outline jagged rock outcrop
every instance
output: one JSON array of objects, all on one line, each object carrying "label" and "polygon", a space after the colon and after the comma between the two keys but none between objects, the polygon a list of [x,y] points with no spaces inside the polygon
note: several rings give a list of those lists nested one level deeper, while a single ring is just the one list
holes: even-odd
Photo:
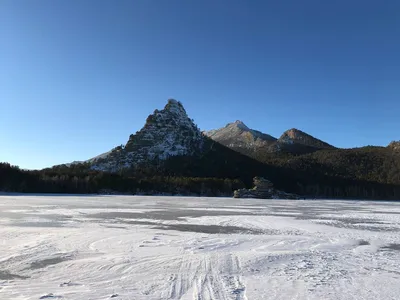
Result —
[{"label": "jagged rock outcrop", "polygon": [[273,186],[272,182],[264,178],[260,177],[254,177],[253,182],[255,186],[251,189],[241,189],[234,191],[234,198],[248,198],[269,199],[298,199],[300,198],[296,195],[277,190]]},{"label": "jagged rock outcrop", "polygon": [[216,130],[205,131],[204,134],[214,140],[226,146],[234,149],[239,148],[257,148],[264,147],[270,145],[277,140],[277,139],[269,135],[256,130],[251,129],[245,125],[242,121],[237,120],[237,121],[228,124],[224,127]]},{"label": "jagged rock outcrop", "polygon": [[400,151],[400,141],[393,141],[388,145],[388,149],[389,148],[396,151]]},{"label": "jagged rock outcrop", "polygon": [[156,163],[167,159],[168,157],[182,155],[193,155],[201,151],[204,141],[204,137],[193,121],[188,116],[182,104],[174,99],[169,99],[163,110],[155,110],[153,114],[149,115],[143,128],[135,134],[131,135],[126,145],[116,147],[110,151],[87,162],[91,164],[91,168],[95,170],[109,171],[114,172],[123,169],[131,168],[141,164],[147,164]]}]

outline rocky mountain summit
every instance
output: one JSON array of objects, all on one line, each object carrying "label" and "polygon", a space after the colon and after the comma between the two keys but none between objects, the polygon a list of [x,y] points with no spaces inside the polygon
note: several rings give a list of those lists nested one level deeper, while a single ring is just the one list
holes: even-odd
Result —
[{"label": "rocky mountain summit", "polygon": [[283,144],[299,144],[303,145],[317,148],[322,149],[330,149],[334,148],[333,146],[314,137],[300,130],[293,128],[292,129],[285,131],[282,135],[277,141]]},{"label": "rocky mountain summit", "polygon": [[123,169],[131,168],[144,163],[153,163],[165,160],[171,156],[186,155],[193,155],[201,150],[204,142],[204,137],[198,128],[188,116],[182,104],[174,99],[169,99],[163,110],[155,110],[153,114],[149,115],[143,128],[135,134],[130,135],[128,142],[123,146],[119,146],[106,153],[88,161],[91,165],[91,169],[114,172]]},{"label": "rocky mountain summit", "polygon": [[249,128],[241,121],[237,121],[228,124],[224,127],[216,130],[205,131],[204,134],[214,140],[232,149],[245,154],[249,153],[250,154],[258,151],[262,151],[267,153],[286,152],[301,154],[308,153],[323,149],[334,149],[335,147],[312,136],[300,130],[293,128],[284,132],[278,139],[268,134]]},{"label": "rocky mountain summit", "polygon": [[287,152],[291,153],[302,154],[311,153],[318,150],[327,149],[335,149],[335,147],[312,136],[298,129],[293,128],[284,132],[280,137],[274,144],[269,147],[268,152]]},{"label": "rocky mountain summit", "polygon": [[278,139],[270,135],[261,132],[256,130],[251,129],[245,125],[242,121],[238,120],[232,123],[228,123],[225,127],[215,130],[205,131],[204,134],[214,140],[228,147],[233,149],[242,148],[257,148],[266,146],[270,145]]},{"label": "rocky mountain summit", "polygon": [[400,151],[400,141],[393,141],[388,145],[388,149],[389,148],[393,150]]}]

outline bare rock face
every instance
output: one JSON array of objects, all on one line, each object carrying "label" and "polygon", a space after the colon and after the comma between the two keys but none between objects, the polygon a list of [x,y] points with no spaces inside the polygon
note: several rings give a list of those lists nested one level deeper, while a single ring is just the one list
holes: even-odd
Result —
[{"label": "bare rock face", "polygon": [[400,141],[393,141],[388,145],[388,149],[389,148],[396,151],[400,151]]},{"label": "bare rock face", "polygon": [[273,183],[270,181],[261,177],[255,177],[253,178],[254,188],[255,190],[264,191],[268,191],[273,188]]},{"label": "bare rock face", "polygon": [[292,129],[285,131],[282,135],[277,141],[283,144],[301,144],[301,145],[313,147],[321,149],[330,149],[334,148],[333,146],[314,137],[300,130],[293,128]]},{"label": "bare rock face", "polygon": [[237,120],[237,121],[228,124],[224,127],[216,130],[205,131],[204,134],[214,140],[226,146],[234,149],[243,148],[258,148],[265,147],[272,144],[277,139],[269,135],[256,130],[251,129],[245,125],[242,121]]},{"label": "bare rock face", "polygon": [[132,134],[125,146],[119,146],[91,161],[89,160],[92,169],[113,172],[128,168],[131,168],[139,164],[148,163],[152,163],[165,160],[169,157],[181,155],[193,155],[201,150],[204,142],[204,138],[201,132],[194,123],[188,116],[183,106],[180,102],[170,98],[163,110],[155,110],[153,114],[149,115],[143,128],[135,134]]},{"label": "bare rock face", "polygon": [[247,198],[268,199],[298,199],[300,198],[296,195],[277,190],[274,188],[272,182],[264,178],[260,177],[254,177],[253,182],[255,186],[251,189],[242,189],[234,191],[234,198]]}]

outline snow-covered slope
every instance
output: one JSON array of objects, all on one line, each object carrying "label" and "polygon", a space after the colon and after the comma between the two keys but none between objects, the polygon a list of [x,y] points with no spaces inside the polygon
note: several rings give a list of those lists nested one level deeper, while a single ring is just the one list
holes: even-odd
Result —
[{"label": "snow-covered slope", "polygon": [[399,299],[400,291],[399,277],[400,251],[400,204],[395,202],[331,201],[327,200],[301,201],[264,200],[223,198],[94,196],[54,196],[0,196],[0,299],[5,300],[89,300],[158,300],[162,299],[241,300],[358,300],[380,300]]},{"label": "snow-covered slope", "polygon": [[100,159],[106,158],[111,152],[112,150],[106,152],[96,156],[90,159],[83,161],[74,161],[70,163],[64,165],[69,166],[78,164],[87,163],[93,163]]},{"label": "snow-covered slope", "polygon": [[269,135],[256,130],[251,129],[244,124],[243,122],[239,120],[228,124],[224,127],[216,130],[205,131],[204,134],[216,141],[228,147],[233,148],[254,148],[263,147],[271,144],[277,139]]},{"label": "snow-covered slope", "polygon": [[111,171],[117,171],[126,168],[130,168],[142,163],[152,163],[166,159],[171,156],[184,155],[193,155],[202,149],[203,143],[203,135],[187,114],[181,103],[173,99],[170,99],[163,110],[157,110],[147,118],[146,122],[143,128],[135,134],[132,134],[125,146],[119,146],[108,152],[86,162],[91,163],[91,168],[96,170]]}]

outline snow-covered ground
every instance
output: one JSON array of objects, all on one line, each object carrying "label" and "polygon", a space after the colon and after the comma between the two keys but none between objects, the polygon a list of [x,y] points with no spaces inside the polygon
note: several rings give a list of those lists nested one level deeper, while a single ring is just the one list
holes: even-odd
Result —
[{"label": "snow-covered ground", "polygon": [[9,196],[0,196],[0,299],[241,299],[400,299],[400,203],[390,202],[255,200],[250,199],[105,196]]}]

